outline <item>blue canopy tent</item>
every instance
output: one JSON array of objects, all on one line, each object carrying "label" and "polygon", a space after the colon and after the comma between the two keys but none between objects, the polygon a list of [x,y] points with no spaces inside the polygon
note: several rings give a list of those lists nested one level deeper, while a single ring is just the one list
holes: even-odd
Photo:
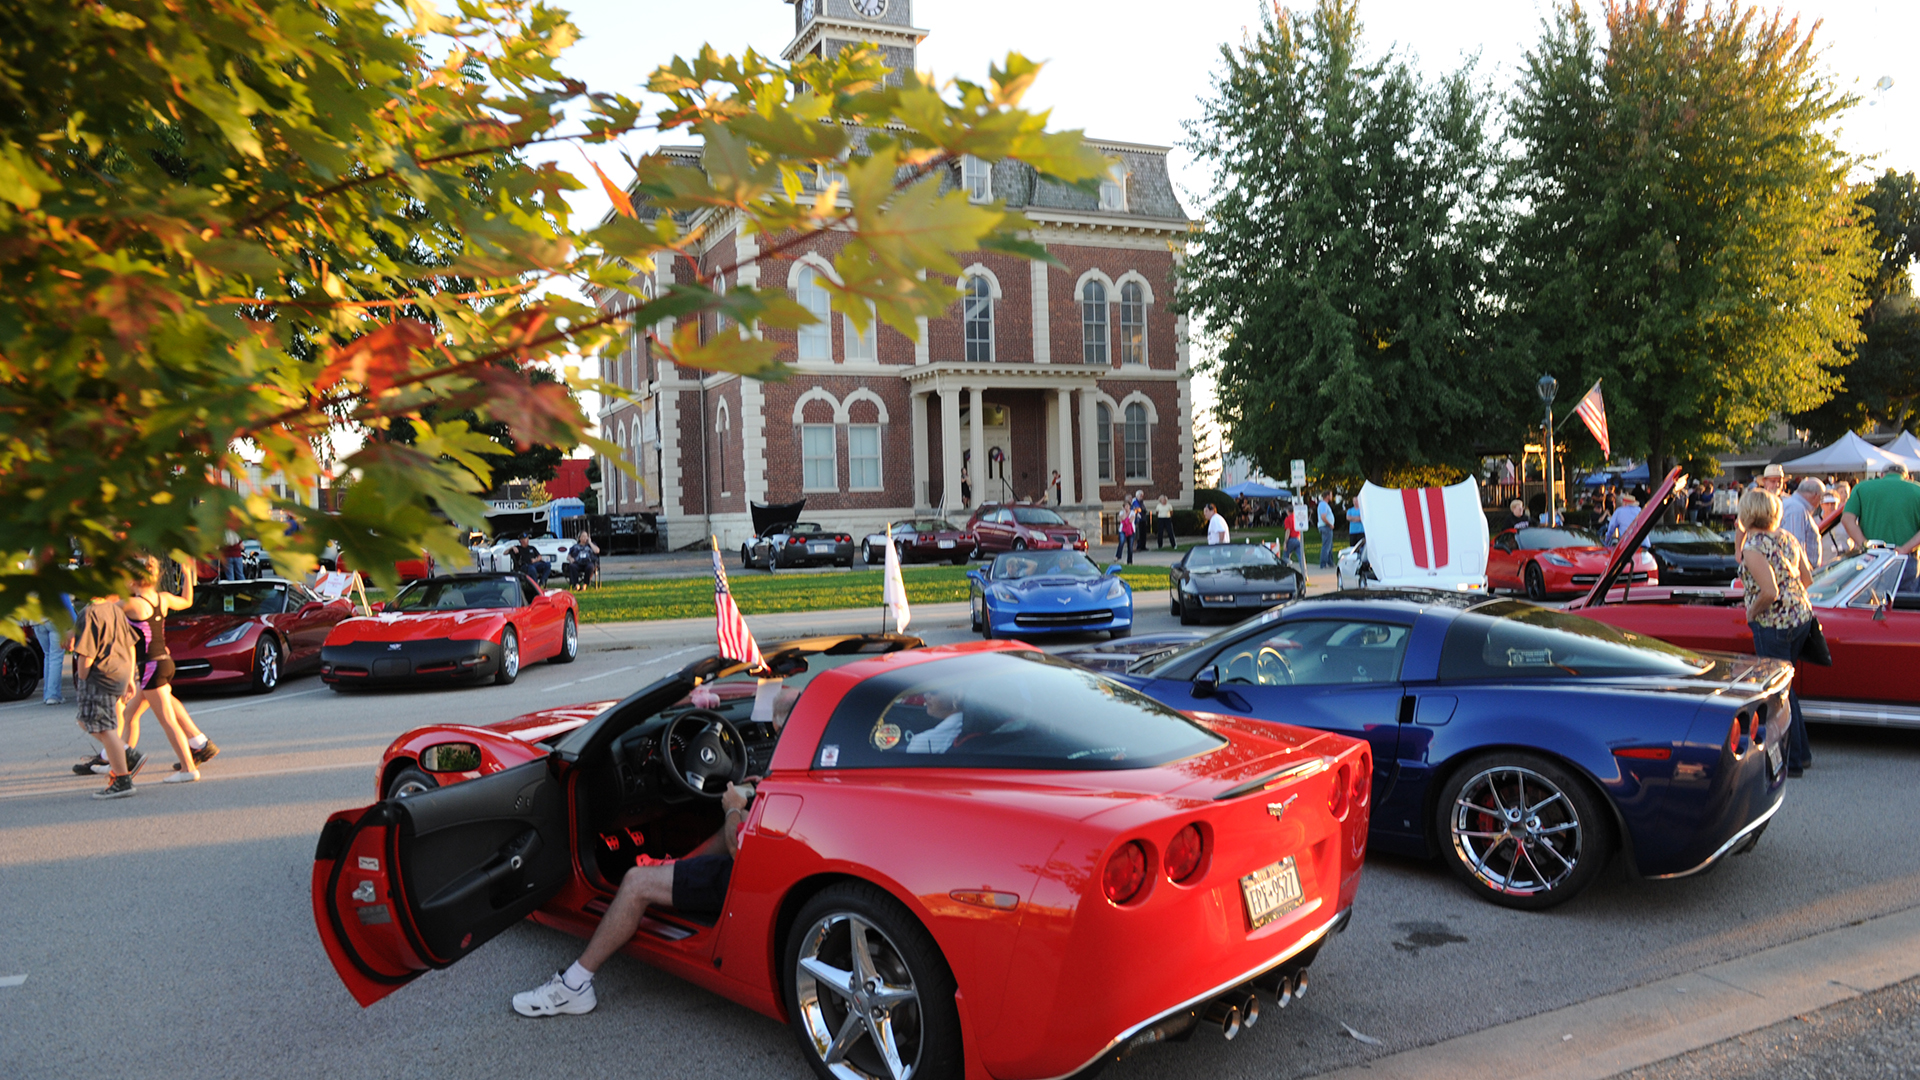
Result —
[{"label": "blue canopy tent", "polygon": [[1600,472],[1587,475],[1582,482],[1585,486],[1592,487],[1604,486],[1614,480],[1613,474],[1605,472]]},{"label": "blue canopy tent", "polygon": [[1223,489],[1225,493],[1236,498],[1242,497],[1259,498],[1291,498],[1291,492],[1286,489],[1270,487],[1253,481],[1244,481]]},{"label": "blue canopy tent", "polygon": [[1624,483],[1645,482],[1649,481],[1650,475],[1648,465],[1644,462],[1634,468],[1618,474],[1618,479]]}]

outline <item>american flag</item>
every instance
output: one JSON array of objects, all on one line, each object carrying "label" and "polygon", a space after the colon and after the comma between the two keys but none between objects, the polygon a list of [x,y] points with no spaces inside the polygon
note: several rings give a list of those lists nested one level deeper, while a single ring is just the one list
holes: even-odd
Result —
[{"label": "american flag", "polygon": [[1592,433],[1602,450],[1604,459],[1611,457],[1607,422],[1600,381],[1597,380],[1594,385],[1575,407],[1575,411]]},{"label": "american flag", "polygon": [[713,543],[712,559],[715,578],[715,599],[718,647],[722,657],[749,664],[754,670],[763,667],[764,661],[754,638],[732,596],[716,538],[711,538]]}]

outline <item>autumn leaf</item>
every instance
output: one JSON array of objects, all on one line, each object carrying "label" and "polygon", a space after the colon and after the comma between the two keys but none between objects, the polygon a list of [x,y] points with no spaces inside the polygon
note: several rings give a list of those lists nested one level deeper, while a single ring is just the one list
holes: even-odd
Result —
[{"label": "autumn leaf", "polygon": [[631,199],[625,191],[612,182],[596,162],[589,159],[589,163],[614,207],[622,216],[635,219],[636,215]]},{"label": "autumn leaf", "polygon": [[333,349],[329,352],[329,362],[315,381],[317,389],[329,389],[345,380],[365,386],[368,396],[377,397],[410,371],[413,353],[432,344],[435,337],[430,327],[416,320],[400,319]]},{"label": "autumn leaf", "polygon": [[569,445],[576,441],[578,429],[584,426],[584,417],[564,386],[558,383],[533,383],[517,372],[498,367],[486,366],[471,372],[485,393],[484,411],[493,419],[507,424],[517,448],[524,450],[536,444]]}]

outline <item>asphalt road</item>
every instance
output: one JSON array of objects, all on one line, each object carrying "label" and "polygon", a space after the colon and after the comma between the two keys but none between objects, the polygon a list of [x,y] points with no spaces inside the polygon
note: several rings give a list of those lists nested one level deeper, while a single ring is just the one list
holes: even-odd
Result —
[{"label": "asphalt road", "polygon": [[[587,650],[574,666],[533,665],[513,687],[338,697],[310,677],[291,680],[271,697],[198,697],[189,708],[224,750],[199,784],[163,786],[165,743],[154,730],[142,741],[155,756],[134,799],[101,803],[85,797],[99,781],[74,777],[67,767],[90,750],[70,711],[30,702],[0,707],[0,1078],[65,1077],[159,1067],[178,1077],[506,1077],[549,1076],[800,1077],[806,1070],[783,1026],[621,957],[598,976],[599,1010],[587,1017],[527,1021],[510,1012],[509,995],[537,984],[577,954],[577,941],[528,924],[508,932],[451,970],[431,973],[369,1010],[358,1009],[330,969],[311,924],[309,876],[314,839],[328,811],[371,802],[373,763],[397,733],[430,720],[484,722],[551,705],[617,697],[704,649],[711,631],[662,626],[584,630]],[[1352,928],[1323,951],[1309,996],[1228,1043],[1214,1035],[1147,1050],[1105,1074],[1115,1078],[1300,1077],[1509,1021],[1920,903],[1920,853],[1909,824],[1920,817],[1920,733],[1815,730],[1816,768],[1798,782],[1758,850],[1699,880],[1636,883],[1616,865],[1587,895],[1549,914],[1515,914],[1472,900],[1438,866],[1381,857],[1369,864]],[[833,629],[855,617],[812,614],[754,620],[763,639]],[[967,637],[958,604],[927,611],[914,629],[936,642]],[[1143,633],[1173,627],[1164,607],[1143,596]],[[1177,957],[1182,942],[1141,942]],[[1374,1046],[1350,1037],[1343,1024],[1380,1041]]]},{"label": "asphalt road", "polygon": [[1742,1036],[1619,1075],[1618,1080],[1866,1080],[1876,1078],[1909,1080],[1920,1075],[1920,979],[1903,982]]}]

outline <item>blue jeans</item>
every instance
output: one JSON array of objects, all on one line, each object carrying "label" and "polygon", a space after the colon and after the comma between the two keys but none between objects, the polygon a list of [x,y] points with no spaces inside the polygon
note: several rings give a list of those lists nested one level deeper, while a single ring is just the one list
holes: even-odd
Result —
[{"label": "blue jeans", "polygon": [[50,620],[32,624],[45,656],[43,671],[43,702],[56,704],[62,700],[62,680],[64,664],[66,654],[57,627]]},{"label": "blue jeans", "polygon": [[238,581],[246,579],[244,558],[236,556],[230,556],[225,559],[226,567],[226,579]]},{"label": "blue jeans", "polygon": [[1285,541],[1284,550],[1286,558],[1295,561],[1304,566],[1304,547],[1303,540],[1299,537],[1290,537]]},{"label": "blue jeans", "polygon": [[1321,551],[1318,566],[1320,568],[1330,568],[1335,565],[1334,554],[1334,534],[1330,529],[1322,528],[1320,532]]},{"label": "blue jeans", "polygon": [[[1758,656],[1793,661],[1798,659],[1810,635],[1812,624],[1811,620],[1789,629],[1776,629],[1749,622],[1754,637],[1755,651]],[[1790,768],[1804,768],[1811,764],[1812,758],[1798,691],[1794,689],[1789,693],[1791,724],[1788,732],[1787,763]]]},{"label": "blue jeans", "polygon": [[1123,558],[1129,563],[1133,562],[1132,553],[1132,543],[1134,536],[1123,531],[1120,535],[1119,541],[1114,558],[1117,562]]}]

